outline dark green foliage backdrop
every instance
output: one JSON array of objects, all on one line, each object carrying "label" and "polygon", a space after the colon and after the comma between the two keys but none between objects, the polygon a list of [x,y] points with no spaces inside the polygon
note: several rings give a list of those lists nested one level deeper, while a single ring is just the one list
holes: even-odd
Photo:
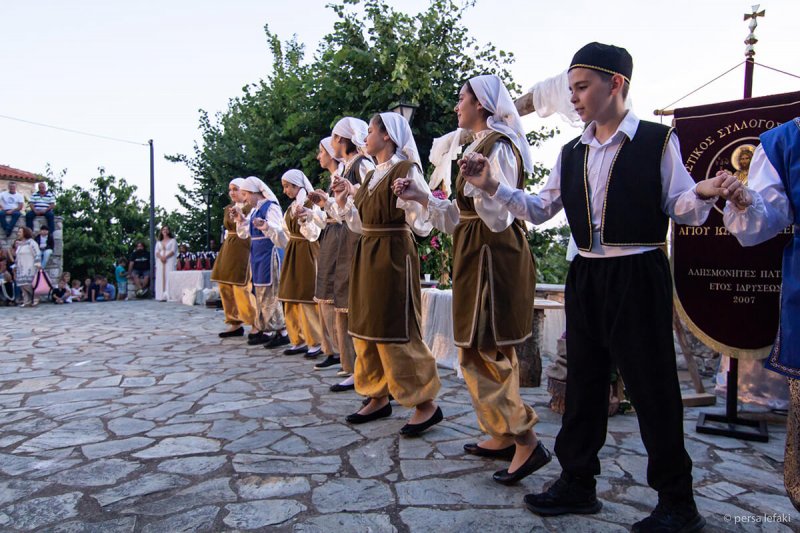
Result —
[{"label": "dark green foliage backdrop", "polygon": [[[454,107],[460,87],[471,75],[497,73],[513,92],[520,92],[508,70],[514,54],[475,42],[462,22],[462,15],[472,4],[459,5],[450,0],[432,0],[427,10],[413,16],[396,10],[381,0],[342,0],[329,6],[338,17],[331,32],[325,36],[311,59],[307,61],[304,46],[294,38],[284,42],[265,25],[266,40],[273,59],[272,70],[266,78],[243,88],[242,94],[232,99],[226,111],[212,116],[200,109],[201,142],[196,143],[193,154],[174,154],[167,159],[188,166],[195,181],[191,186],[181,188],[180,200],[186,226],[205,227],[205,192],[211,192],[212,228],[220,227],[228,182],[234,177],[255,175],[267,182],[284,202],[289,201],[281,194],[280,177],[287,169],[301,168],[316,185],[323,175],[315,158],[319,140],[328,135],[339,117],[351,115],[368,119],[373,113],[387,110],[391,104],[402,100],[419,105],[411,125],[424,163],[433,139],[457,127]],[[541,281],[561,282],[565,265],[559,244],[549,241],[557,232],[534,232],[531,243],[538,261]],[[538,165],[527,185],[541,183],[548,170]],[[544,130],[528,134],[534,146],[554,132]],[[199,248],[204,235],[189,236],[189,243]]]}]

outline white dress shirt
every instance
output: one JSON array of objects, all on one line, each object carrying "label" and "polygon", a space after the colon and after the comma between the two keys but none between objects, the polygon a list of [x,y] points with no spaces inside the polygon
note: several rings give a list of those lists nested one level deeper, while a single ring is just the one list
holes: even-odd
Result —
[{"label": "white dress shirt", "polygon": [[726,229],[735,236],[742,246],[755,246],[775,236],[792,223],[794,219],[792,207],[779,174],[767,157],[760,144],[754,152],[749,169],[747,187],[753,199],[753,203],[744,210],[740,210],[728,201],[724,210],[723,219]]},{"label": "white dress shirt", "polygon": [[[492,232],[500,232],[509,227],[513,222],[515,217],[509,211],[507,204],[466,182],[464,189],[465,196],[472,198],[474,203],[476,213]],[[517,188],[518,170],[516,156],[513,149],[508,143],[498,142],[493,145],[488,158],[490,175],[502,184],[510,188]],[[451,235],[459,221],[459,210],[456,200],[439,199],[430,194],[428,200],[428,216],[432,226]],[[484,130],[474,134],[475,140],[465,149],[465,155],[474,151],[478,144],[487,136],[494,131]],[[450,160],[443,163],[450,164]]]},{"label": "white dress shirt", "polygon": [[[593,234],[591,251],[578,251],[581,256],[593,258],[622,256],[643,253],[658,248],[651,246],[606,246],[601,243],[600,235],[606,186],[613,160],[625,137],[633,140],[639,125],[639,120],[632,111],[628,111],[613,135],[602,144],[595,136],[596,124],[591,122],[578,141],[589,146],[587,168]],[[660,170],[662,187],[661,206],[663,212],[680,224],[699,225],[705,221],[717,198],[702,200],[695,194],[696,184],[683,165],[677,137],[673,134],[670,138],[661,161]],[[520,190],[501,183],[493,197],[505,205],[514,216],[536,224],[541,224],[556,215],[563,207],[560,187],[561,154],[551,172],[544,188],[536,195],[529,195]]]}]

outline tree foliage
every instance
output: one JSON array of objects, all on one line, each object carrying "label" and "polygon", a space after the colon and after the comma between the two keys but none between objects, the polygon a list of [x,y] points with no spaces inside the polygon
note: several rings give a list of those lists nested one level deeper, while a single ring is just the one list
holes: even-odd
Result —
[{"label": "tree foliage", "polygon": [[[205,193],[211,193],[212,229],[221,226],[222,209],[227,202],[226,189],[231,178],[252,175],[260,177],[287,203],[280,193],[280,177],[287,170],[298,167],[317,185],[323,174],[315,158],[320,139],[328,135],[336,121],[343,116],[356,116],[367,120],[376,112],[386,111],[394,103],[402,101],[418,105],[411,127],[424,163],[433,139],[455,129],[457,124],[453,109],[461,86],[471,76],[490,73],[500,76],[513,93],[520,92],[508,69],[514,58],[513,54],[475,41],[462,22],[463,14],[473,3],[458,4],[452,0],[432,0],[426,10],[414,15],[395,10],[383,0],[341,0],[328,6],[338,16],[332,31],[324,37],[310,60],[306,60],[305,47],[294,38],[283,41],[265,25],[265,32],[273,67],[265,78],[243,88],[242,94],[230,100],[227,110],[212,116],[200,109],[200,142],[195,143],[193,153],[167,156],[168,160],[187,165],[193,177],[193,185],[181,188],[179,200],[186,213],[183,223],[195,227],[205,227]],[[552,131],[529,132],[529,141],[534,145],[553,135]],[[539,183],[546,175],[546,169],[538,165],[528,184]]]},{"label": "tree foliage", "polygon": [[[57,214],[63,217],[63,246],[64,270],[70,272],[75,280],[96,275],[112,276],[115,265],[120,256],[129,257],[136,241],[144,241],[149,247],[149,205],[135,196],[136,186],[127,183],[125,179],[106,174],[103,168],[99,168],[98,176],[91,179],[91,185],[85,189],[77,185],[66,188],[63,183],[64,170],[56,176],[49,167],[44,178],[57,196]],[[157,223],[168,223],[178,215],[168,215],[159,207],[156,212]]]}]

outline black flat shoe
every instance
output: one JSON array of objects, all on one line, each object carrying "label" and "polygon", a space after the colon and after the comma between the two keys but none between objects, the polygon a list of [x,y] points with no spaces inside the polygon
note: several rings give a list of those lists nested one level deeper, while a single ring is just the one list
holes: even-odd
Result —
[{"label": "black flat shoe", "polygon": [[[373,398],[367,397],[365,398],[364,398],[362,402],[362,406],[366,406],[371,400]],[[393,401],[394,399],[392,395],[390,394],[388,397],[389,402]]]},{"label": "black flat shoe", "polygon": [[436,424],[437,424],[443,420],[443,414],[440,407],[437,406],[437,408],[433,415],[427,421],[417,424],[407,424],[402,427],[400,431],[401,436],[414,437],[418,436],[426,430]]},{"label": "black flat shoe", "polygon": [[515,471],[511,473],[506,469],[495,472],[493,479],[497,482],[506,485],[514,484],[544,466],[551,461],[552,457],[550,451],[546,449],[540,440],[537,446],[526,461]]},{"label": "black flat shoe", "polygon": [[317,363],[314,367],[315,370],[319,370],[323,369],[340,364],[340,357],[332,355],[328,355],[324,361]]},{"label": "black flat shoe", "polygon": [[289,341],[288,335],[282,335],[275,333],[271,338],[271,339],[264,347],[268,349],[282,346],[290,344],[290,339]]},{"label": "black flat shoe", "polygon": [[319,347],[315,350],[309,350],[304,354],[304,358],[309,359],[314,359],[318,357],[322,352],[322,351],[321,347]]},{"label": "black flat shoe", "polygon": [[353,390],[355,389],[354,384],[346,385],[339,384],[335,384],[330,387],[330,391],[333,392],[340,392]]},{"label": "black flat shoe", "polygon": [[232,330],[219,333],[218,336],[221,338],[225,338],[243,336],[244,334],[244,329],[243,327],[239,327],[239,328]]},{"label": "black flat shoe", "polygon": [[247,339],[249,340],[257,337],[263,334],[260,332],[254,333],[252,332],[247,335]]},{"label": "black flat shoe", "polygon": [[253,346],[260,345],[268,343],[272,340],[272,336],[262,333],[257,336],[247,341],[247,344]]},{"label": "black flat shoe", "polygon": [[288,348],[283,351],[284,355],[289,355],[304,354],[308,352],[308,350],[307,346],[301,346],[303,347]]},{"label": "black flat shoe", "polygon": [[468,454],[484,457],[499,459],[512,460],[516,450],[516,445],[513,444],[505,448],[493,450],[481,447],[476,443],[468,443],[464,445],[464,451]]},{"label": "black flat shoe", "polygon": [[346,421],[351,424],[360,424],[388,417],[392,414],[392,409],[390,404],[387,405],[378,410],[366,415],[362,415],[358,413],[354,413],[346,417]]}]

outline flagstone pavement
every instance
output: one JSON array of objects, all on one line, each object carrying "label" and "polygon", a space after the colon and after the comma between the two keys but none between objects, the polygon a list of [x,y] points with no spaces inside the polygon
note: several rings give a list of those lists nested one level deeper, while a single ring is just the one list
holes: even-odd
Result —
[{"label": "flagstone pavement", "polygon": [[[601,454],[603,472],[597,483],[604,511],[591,517],[570,516],[542,519],[524,509],[523,494],[539,490],[559,474],[557,460],[515,487],[498,486],[490,476],[505,464],[463,455],[462,446],[479,435],[466,387],[451,370],[440,369],[443,385],[439,401],[447,420],[418,439],[399,438],[398,431],[410,413],[396,406],[392,418],[361,426],[348,426],[343,418],[358,408],[360,398],[353,392],[331,394],[327,388],[338,380],[333,370],[313,371],[313,362],[257,347],[247,347],[241,338],[221,340],[216,335],[223,327],[221,313],[204,308],[146,301],[61,305],[44,304],[34,309],[0,308],[0,531],[100,532],[255,531],[332,532],[568,531],[597,532],[625,531],[654,507],[657,495],[646,486],[646,459],[634,414],[610,418],[608,440]],[[769,443],[762,444],[697,434],[694,427],[700,409],[685,410],[686,446],[693,460],[697,502],[709,525],[705,531],[799,531],[800,518],[785,495],[782,475],[785,428],[771,423]],[[535,429],[551,450],[561,419],[547,408],[548,395],[544,387],[524,390],[523,397],[534,405],[542,419]]]}]

